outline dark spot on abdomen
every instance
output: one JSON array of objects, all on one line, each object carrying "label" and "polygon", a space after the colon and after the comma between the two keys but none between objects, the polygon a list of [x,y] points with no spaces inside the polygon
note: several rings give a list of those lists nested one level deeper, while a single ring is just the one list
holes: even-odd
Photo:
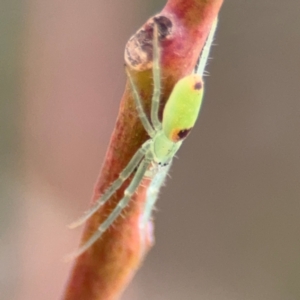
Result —
[{"label": "dark spot on abdomen", "polygon": [[180,140],[181,140],[187,137],[187,136],[190,132],[192,128],[188,128],[190,129],[184,129],[179,131],[177,135],[179,139]]},{"label": "dark spot on abdomen", "polygon": [[203,82],[199,81],[195,83],[194,88],[195,90],[199,90],[202,89],[202,83]]}]

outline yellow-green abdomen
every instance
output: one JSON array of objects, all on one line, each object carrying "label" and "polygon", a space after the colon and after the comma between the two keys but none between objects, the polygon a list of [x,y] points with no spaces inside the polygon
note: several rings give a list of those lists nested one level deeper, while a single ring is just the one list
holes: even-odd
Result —
[{"label": "yellow-green abdomen", "polygon": [[165,106],[162,123],[163,130],[168,139],[174,142],[177,142],[184,139],[189,133],[193,127],[197,119],[201,105],[203,96],[203,83],[202,79],[199,75],[193,74],[185,77],[178,81],[174,87],[172,92]]}]

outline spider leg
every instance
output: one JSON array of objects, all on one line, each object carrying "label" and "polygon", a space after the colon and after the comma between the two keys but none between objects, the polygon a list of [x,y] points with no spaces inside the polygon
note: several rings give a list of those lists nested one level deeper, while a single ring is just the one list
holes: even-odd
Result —
[{"label": "spider leg", "polygon": [[143,108],[141,99],[139,95],[138,91],[134,83],[132,76],[130,75],[130,71],[129,71],[126,66],[126,72],[130,83],[133,96],[135,102],[138,115],[142,123],[144,128],[147,132],[149,136],[153,138],[155,134],[155,132],[146,115]]},{"label": "spider leg", "polygon": [[144,253],[145,249],[147,229],[148,223],[150,220],[153,209],[157,199],[158,193],[165,180],[166,176],[167,175],[171,165],[172,161],[170,161],[170,163],[166,166],[157,172],[151,182],[150,186],[148,188],[146,196],[146,200],[143,214],[142,214],[139,226],[140,230],[141,242],[142,253]]},{"label": "spider leg", "polygon": [[152,157],[145,157],[140,164],[135,175],[134,176],[131,182],[127,188],[124,192],[124,196],[117,205],[107,218],[99,227],[97,230],[80,248],[70,255],[69,255],[67,259],[71,259],[76,257],[80,255],[86,251],[91,245],[95,243],[108,228],[117,218],[125,207],[127,206],[132,196],[138,187],[142,180],[152,160]]},{"label": "spider leg", "polygon": [[147,140],[141,147],[134,155],[131,159],[129,163],[127,165],[119,175],[119,176],[104,193],[92,206],[89,210],[88,210],[77,220],[69,225],[70,228],[75,228],[82,224],[88,219],[107,201],[131,174],[138,165],[148,150],[152,141],[153,140]]},{"label": "spider leg", "polygon": [[160,97],[161,89],[160,63],[160,51],[158,43],[158,25],[157,25],[154,20],[153,31],[153,60],[152,64],[153,64],[152,70],[153,74],[153,79],[154,87],[152,99],[151,104],[151,121],[155,130],[158,131],[161,129],[161,123],[158,118],[159,106]]},{"label": "spider leg", "polygon": [[213,40],[215,33],[218,21],[218,19],[216,18],[213,23],[206,41],[200,56],[199,59],[198,65],[196,68],[195,73],[203,77],[204,72],[207,62],[209,55],[210,49],[212,45]]}]

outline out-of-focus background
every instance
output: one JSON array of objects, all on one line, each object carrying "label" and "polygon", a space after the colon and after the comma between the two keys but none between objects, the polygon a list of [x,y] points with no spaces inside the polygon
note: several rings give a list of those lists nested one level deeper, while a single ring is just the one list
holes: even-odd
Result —
[{"label": "out-of-focus background", "polygon": [[[300,300],[300,130],[300,53],[300,3],[296,1],[267,0],[261,1],[225,0],[220,16],[219,26],[206,81],[205,100],[197,126],[184,144],[171,170],[171,176],[161,194],[156,214],[156,244],[122,299],[133,300],[200,300]],[[118,111],[119,102],[124,89],[123,50],[127,39],[153,14],[159,11],[166,2],[138,0],[108,1],[29,0],[25,2],[12,0],[1,0],[0,5],[0,172],[0,299],[7,300],[59,299],[70,267],[62,261],[63,256],[76,248],[81,232],[68,230],[65,226],[80,215],[89,203],[95,181],[101,166]]]}]

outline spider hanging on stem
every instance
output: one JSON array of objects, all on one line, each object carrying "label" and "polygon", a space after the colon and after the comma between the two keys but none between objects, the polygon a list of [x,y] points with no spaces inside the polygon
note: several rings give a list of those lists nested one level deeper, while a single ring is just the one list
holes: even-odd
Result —
[{"label": "spider hanging on stem", "polygon": [[110,198],[122,185],[127,178],[134,173],[132,180],[126,189],[123,197],[109,215],[88,240],[73,253],[69,257],[69,259],[75,258],[83,253],[97,241],[101,236],[113,223],[120,215],[137,189],[144,177],[151,178],[151,183],[148,189],[144,210],[140,223],[141,237],[142,244],[144,243],[145,229],[151,215],[157,196],[157,194],[167,174],[173,158],[184,140],[190,132],[197,120],[202,102],[204,88],[202,79],[217,24],[217,19],[213,24],[194,73],[186,76],[181,79],[176,83],[166,104],[163,112],[162,123],[158,117],[161,88],[160,65],[160,47],[158,41],[159,30],[154,17],[153,32],[153,64],[152,68],[154,88],[151,103],[150,121],[147,117],[144,111],[140,95],[131,75],[128,67],[126,67],[126,71],[130,84],[137,112],[141,122],[149,137],[136,152],[127,165],[122,171],[119,176],[92,206],[79,219],[72,223],[69,227],[74,228],[84,223],[103,205],[107,202]]}]

